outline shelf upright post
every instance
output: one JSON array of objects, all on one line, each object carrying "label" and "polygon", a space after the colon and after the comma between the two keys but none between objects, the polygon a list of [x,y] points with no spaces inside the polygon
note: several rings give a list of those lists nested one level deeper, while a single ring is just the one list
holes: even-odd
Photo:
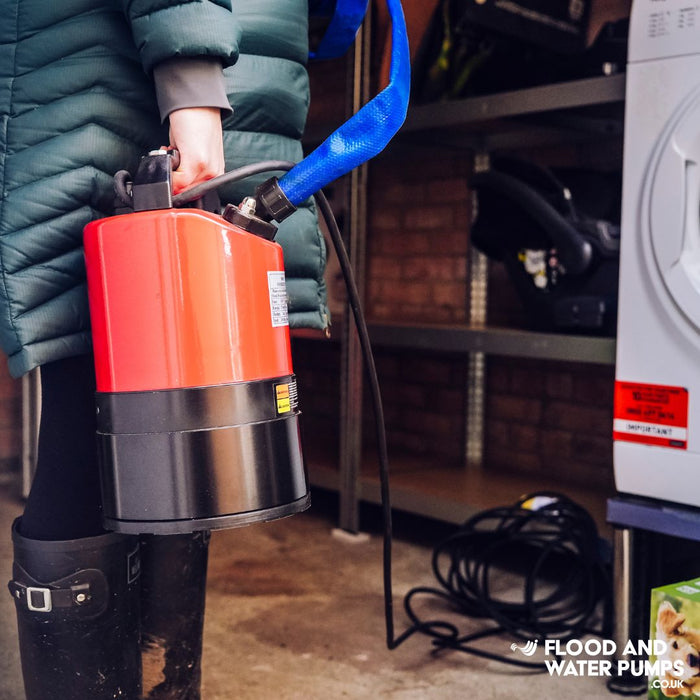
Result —
[{"label": "shelf upright post", "polygon": [[[486,359],[485,352],[470,352],[468,357],[465,420],[465,462],[468,467],[481,467],[483,463],[484,439],[484,422]],[[482,328],[486,325],[487,305],[488,261],[486,256],[472,246],[469,246],[469,272],[470,276],[468,306],[468,320],[471,327]],[[475,172],[482,172],[489,168],[490,161],[488,152],[476,152],[473,165]],[[471,220],[475,220],[478,204],[475,193],[472,193],[472,210],[474,214]]]},{"label": "shelf upright post", "polygon": [[[350,532],[359,532],[359,484],[362,455],[363,375],[363,363],[361,350],[350,308],[346,306],[343,323],[341,355],[341,387],[339,478],[339,527]],[[347,247],[361,301],[364,305],[368,165],[364,164],[350,172],[347,232]],[[349,100],[352,114],[356,113],[370,97],[371,12],[368,12],[355,40],[352,62],[349,68],[350,74],[351,95]]]}]

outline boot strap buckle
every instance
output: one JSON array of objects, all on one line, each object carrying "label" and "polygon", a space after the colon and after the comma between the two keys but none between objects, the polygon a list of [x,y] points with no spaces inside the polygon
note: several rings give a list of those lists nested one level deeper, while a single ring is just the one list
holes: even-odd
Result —
[{"label": "boot strap buckle", "polygon": [[[26,600],[27,606],[30,611],[41,612],[49,613],[52,609],[52,597],[50,588],[28,587],[26,589]],[[40,597],[41,602],[37,605],[35,596]]]}]

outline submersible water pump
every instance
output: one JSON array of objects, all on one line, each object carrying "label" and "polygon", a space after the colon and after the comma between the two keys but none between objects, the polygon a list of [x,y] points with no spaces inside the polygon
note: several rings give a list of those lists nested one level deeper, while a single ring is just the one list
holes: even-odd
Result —
[{"label": "submersible water pump", "polygon": [[228,207],[223,216],[197,209],[169,208],[171,155],[162,151],[144,158],[132,187],[135,212],[95,221],[86,227],[84,240],[96,367],[98,439],[102,470],[105,526],[120,532],[165,534],[237,526],[288,515],[308,507],[309,498],[299,438],[297,390],[292,368],[282,250],[271,239],[276,229],[253,214],[249,207]]}]

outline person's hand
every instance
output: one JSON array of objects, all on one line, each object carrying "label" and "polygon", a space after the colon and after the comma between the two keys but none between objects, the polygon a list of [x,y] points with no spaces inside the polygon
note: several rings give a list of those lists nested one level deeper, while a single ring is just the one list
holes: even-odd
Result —
[{"label": "person's hand", "polygon": [[194,107],[176,110],[170,113],[170,147],[178,149],[181,162],[172,175],[173,194],[177,194],[183,190],[222,174],[225,168],[220,108]]}]

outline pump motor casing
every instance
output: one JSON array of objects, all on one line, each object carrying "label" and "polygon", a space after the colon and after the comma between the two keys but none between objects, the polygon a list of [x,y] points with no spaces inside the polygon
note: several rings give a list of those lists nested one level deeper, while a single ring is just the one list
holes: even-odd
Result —
[{"label": "pump motor casing", "polygon": [[301,449],[296,381],[292,368],[282,250],[278,244],[248,232],[217,215],[197,209],[164,209],[125,214],[92,222],[85,228],[84,241],[96,370],[98,435],[105,526],[118,532],[168,534],[239,526],[289,515],[309,507],[309,496]]}]

